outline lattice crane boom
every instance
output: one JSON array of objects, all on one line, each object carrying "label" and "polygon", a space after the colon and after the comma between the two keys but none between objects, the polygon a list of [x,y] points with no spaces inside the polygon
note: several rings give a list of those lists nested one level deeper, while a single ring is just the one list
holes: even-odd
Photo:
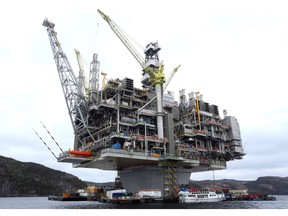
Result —
[{"label": "lattice crane boom", "polygon": [[87,103],[82,90],[79,85],[79,84],[66,55],[63,51],[61,47],[60,43],[57,37],[57,33],[54,29],[55,24],[51,22],[46,18],[42,24],[46,28],[50,42],[57,69],[61,84],[69,114],[75,135],[84,134],[82,133],[87,132],[91,135],[88,128],[88,120],[84,118],[84,115],[87,110]]},{"label": "lattice crane boom", "polygon": [[97,11],[102,17],[109,25],[113,31],[125,46],[137,61],[141,66],[144,71],[146,67],[144,58],[143,58],[133,46],[129,40],[121,30],[117,24],[107,15],[102,12],[102,11],[98,9]]},{"label": "lattice crane boom", "polygon": [[100,67],[100,63],[98,59],[98,54],[94,53],[93,56],[93,58],[90,64],[90,68],[89,83],[89,88],[93,91],[99,92],[99,79]]}]

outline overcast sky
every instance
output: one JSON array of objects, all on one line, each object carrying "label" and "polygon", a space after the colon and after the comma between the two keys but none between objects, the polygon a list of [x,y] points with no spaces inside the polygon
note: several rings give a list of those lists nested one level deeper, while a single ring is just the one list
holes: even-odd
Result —
[{"label": "overcast sky", "polygon": [[[167,89],[175,93],[175,100],[179,101],[179,90],[185,87],[187,96],[190,91],[200,91],[205,102],[218,105],[221,112],[225,108],[229,114],[236,117],[240,125],[243,145],[247,154],[243,159],[228,162],[227,169],[215,172],[215,179],[254,180],[261,176],[275,176],[288,177],[288,102],[287,98],[288,44],[288,2],[276,0],[202,1],[187,1],[123,0],[55,1],[10,0],[1,3],[0,12],[1,33],[0,38],[0,66],[1,74],[0,97],[0,155],[22,161],[39,163],[51,168],[67,172],[77,176],[83,180],[99,182],[113,181],[117,172],[94,169],[72,168],[71,163],[58,163],[51,153],[35,134],[32,128],[36,130],[56,155],[61,152],[39,122],[42,121],[63,149],[73,148],[73,132],[47,33],[42,23],[46,17],[54,23],[61,45],[77,75],[79,71],[74,50],[78,48],[88,66],[94,53],[99,54],[100,70],[106,72],[108,79],[129,77],[135,80],[135,86],[140,87],[141,67],[123,45],[97,11],[99,9],[106,13],[140,45],[134,46],[142,53],[142,47],[151,42],[158,42],[162,49],[159,54],[165,65],[164,72],[168,75],[177,65],[182,64]],[[212,172],[190,175],[193,180],[212,179]]]}]

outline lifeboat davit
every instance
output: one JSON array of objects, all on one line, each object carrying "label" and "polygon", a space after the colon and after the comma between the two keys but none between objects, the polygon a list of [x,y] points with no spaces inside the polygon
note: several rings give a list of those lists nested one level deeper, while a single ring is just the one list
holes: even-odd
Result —
[{"label": "lifeboat davit", "polygon": [[91,151],[85,151],[73,150],[69,150],[69,154],[77,155],[84,156],[88,156],[88,157],[92,156],[92,155]]}]

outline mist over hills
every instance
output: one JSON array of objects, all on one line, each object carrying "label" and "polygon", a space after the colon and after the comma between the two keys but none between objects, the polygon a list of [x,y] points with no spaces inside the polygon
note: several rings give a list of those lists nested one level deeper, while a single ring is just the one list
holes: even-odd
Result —
[{"label": "mist over hills", "polygon": [[[66,192],[75,192],[79,189],[83,189],[92,184],[101,186],[105,185],[109,185],[113,186],[115,182],[100,183],[86,182],[71,174],[46,167],[40,164],[28,162],[22,162],[6,157],[0,156],[0,197],[7,196],[46,196]],[[254,181],[241,181],[229,179],[217,180],[206,180],[198,181],[190,180],[189,186],[197,188],[214,187],[226,189],[248,189],[249,193],[256,193],[274,195],[288,195],[288,177],[266,176],[260,177]]]}]

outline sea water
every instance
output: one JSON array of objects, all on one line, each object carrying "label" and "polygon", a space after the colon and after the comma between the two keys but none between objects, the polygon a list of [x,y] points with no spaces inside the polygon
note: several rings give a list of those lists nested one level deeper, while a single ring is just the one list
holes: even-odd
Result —
[{"label": "sea water", "polygon": [[122,204],[102,203],[95,201],[54,201],[48,200],[48,197],[4,197],[0,198],[0,215],[2,210],[37,209],[288,209],[288,195],[275,195],[277,201],[226,201],[211,203],[191,203],[187,204],[177,203],[146,203],[126,204]]}]

